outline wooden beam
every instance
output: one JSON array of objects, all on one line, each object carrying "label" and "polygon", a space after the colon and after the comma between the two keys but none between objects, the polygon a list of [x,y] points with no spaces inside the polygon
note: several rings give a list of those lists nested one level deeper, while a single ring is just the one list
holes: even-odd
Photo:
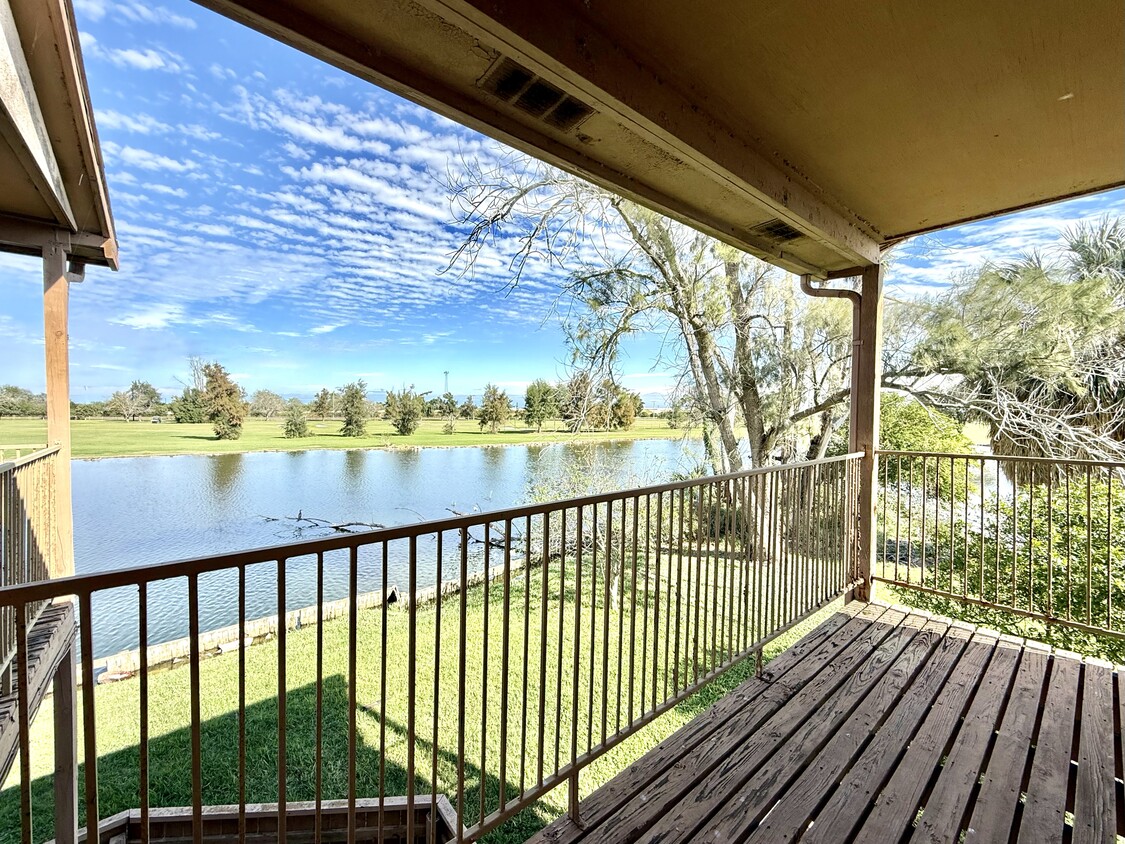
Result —
[{"label": "wooden beam", "polygon": [[77,227],[36,92],[9,0],[0,0],[0,135],[9,145],[58,223],[73,229]]},{"label": "wooden beam", "polygon": [[[0,214],[0,251],[37,256],[41,256],[45,247],[57,240],[59,230],[56,225]],[[118,269],[118,256],[116,240],[94,232],[81,231],[70,233],[67,254],[73,259],[78,259],[87,263],[107,266],[113,269]]]},{"label": "wooden beam", "polygon": [[770,159],[775,151],[759,149],[747,139],[754,136],[754,127],[728,125],[720,116],[704,110],[697,101],[677,90],[660,71],[633,54],[561,0],[540,0],[532,4],[519,0],[415,0],[443,18],[526,63],[531,69],[558,80],[603,113],[613,114],[638,135],[740,193],[769,208],[776,217],[847,259],[860,264],[879,260],[881,235],[825,194],[800,173]]},{"label": "wooden beam", "polygon": [[860,484],[858,508],[858,573],[864,582],[856,590],[855,599],[871,601],[875,596],[872,576],[874,569],[876,530],[875,519],[877,487],[876,482],[880,403],[879,391],[882,373],[883,323],[883,272],[881,263],[864,268],[862,275],[861,300],[858,311],[859,331],[853,350],[853,368],[850,430],[850,450],[865,452],[860,465]]},{"label": "wooden beam", "polygon": [[68,320],[69,284],[67,269],[69,239],[65,233],[60,233],[60,237],[43,247],[44,313],[48,443],[60,447],[55,459],[55,488],[56,528],[49,568],[51,579],[74,574],[73,547],[73,518],[71,494],[71,448]]}]

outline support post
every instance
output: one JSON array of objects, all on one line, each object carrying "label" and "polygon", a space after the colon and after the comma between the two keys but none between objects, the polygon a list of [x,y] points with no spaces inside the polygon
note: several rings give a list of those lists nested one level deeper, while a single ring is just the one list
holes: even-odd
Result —
[{"label": "support post", "polygon": [[860,304],[858,310],[859,330],[852,361],[853,371],[850,428],[850,451],[864,453],[860,466],[860,486],[857,507],[857,575],[861,582],[851,597],[865,601],[875,600],[875,590],[872,576],[874,571],[876,532],[877,458],[880,405],[879,393],[882,374],[883,322],[882,265],[875,264],[863,268]]},{"label": "support post", "polygon": [[54,780],[55,814],[55,840],[60,844],[73,844],[77,841],[78,827],[78,796],[77,785],[78,771],[76,706],[77,702],[75,646],[72,640],[56,671],[53,680],[53,706],[55,773]]},{"label": "support post", "polygon": [[71,425],[68,332],[69,283],[67,264],[68,235],[61,233],[43,247],[45,362],[46,366],[47,428],[48,444],[60,446],[54,460],[54,483],[55,533],[53,537],[48,571],[51,579],[74,574],[73,519],[71,492]]}]

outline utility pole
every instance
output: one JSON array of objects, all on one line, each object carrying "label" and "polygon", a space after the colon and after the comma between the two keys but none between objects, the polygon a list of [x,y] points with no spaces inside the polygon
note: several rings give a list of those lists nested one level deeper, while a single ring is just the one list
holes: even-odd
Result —
[{"label": "utility pole", "polygon": [[447,369],[444,373],[444,392],[447,393],[449,392],[449,382],[448,378],[449,376],[449,372]]}]

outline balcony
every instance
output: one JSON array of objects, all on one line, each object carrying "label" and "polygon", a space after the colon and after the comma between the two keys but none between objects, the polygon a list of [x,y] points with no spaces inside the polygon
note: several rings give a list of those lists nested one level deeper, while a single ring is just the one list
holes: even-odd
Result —
[{"label": "balcony", "polygon": [[[31,717],[16,718],[24,775],[19,785],[24,841],[53,836],[53,794],[70,776],[85,818],[101,818],[99,840],[479,840],[522,812],[540,813],[565,790],[567,814],[534,836],[538,841],[809,840],[1027,840],[1080,840],[1120,828],[1119,674],[1109,663],[918,608],[850,599],[864,580],[856,550],[860,455],[854,455],[151,567],[5,587],[0,602],[14,611],[75,596],[80,624],[80,677],[95,677],[98,596],[114,589],[134,596],[139,650],[115,658],[119,684],[80,683],[81,727],[73,758],[89,763],[33,780]],[[949,609],[1003,613],[1010,623],[1116,636],[1122,533],[1099,516],[1124,506],[1115,465],[1023,461],[1013,458],[887,453],[880,458],[877,582],[898,601],[950,601]],[[170,674],[151,673],[171,646],[148,643],[148,595],[171,584],[181,587],[190,633]],[[733,690],[645,754],[645,728],[718,681]],[[285,602],[286,584],[308,577],[321,595],[330,566],[349,572],[346,601],[293,610]],[[410,582],[357,594],[358,572],[393,558],[407,560]],[[269,619],[245,618],[247,580],[275,581],[279,611]],[[211,634],[201,628],[200,593],[240,609],[236,627]],[[591,794],[582,781],[612,753],[621,772]],[[763,653],[794,627],[804,636],[767,663]],[[1055,512],[1087,511],[1090,522],[1071,521],[1060,545]],[[177,694],[183,703],[183,727],[165,727]],[[997,544],[1019,564],[996,575]],[[18,665],[32,652],[26,636],[16,635]],[[1052,611],[1065,582],[1071,614]],[[191,799],[172,806],[161,795],[179,789]],[[990,562],[980,591],[982,548]]]}]

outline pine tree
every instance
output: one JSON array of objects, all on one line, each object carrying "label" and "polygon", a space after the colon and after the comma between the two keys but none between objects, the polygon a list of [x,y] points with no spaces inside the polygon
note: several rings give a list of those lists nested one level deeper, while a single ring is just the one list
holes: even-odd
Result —
[{"label": "pine tree", "polygon": [[203,400],[207,410],[208,420],[212,422],[216,436],[220,439],[237,439],[241,436],[243,421],[249,408],[245,399],[245,391],[233,381],[225,368],[217,362],[212,362],[203,366],[203,374],[206,379]]}]

